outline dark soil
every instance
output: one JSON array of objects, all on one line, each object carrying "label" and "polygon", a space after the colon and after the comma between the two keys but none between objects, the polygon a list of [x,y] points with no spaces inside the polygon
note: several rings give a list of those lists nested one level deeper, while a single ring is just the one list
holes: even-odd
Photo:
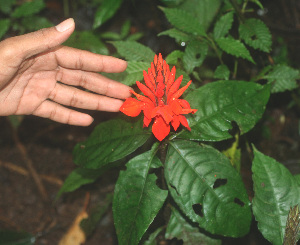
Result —
[{"label": "dark soil", "polygon": [[[7,118],[1,117],[0,122],[0,230],[4,229],[28,232],[37,236],[37,245],[50,245],[57,244],[74,220],[77,214],[82,210],[89,194],[88,210],[97,205],[103,203],[107,194],[113,192],[115,182],[118,176],[118,169],[111,170],[96,182],[71,193],[64,194],[56,202],[54,199],[64,180],[72,170],[76,167],[72,160],[72,151],[75,144],[86,139],[95,125],[116,115],[111,113],[91,112],[95,118],[95,122],[87,128],[63,125],[44,119],[26,115],[17,129],[12,128]],[[257,125],[256,129],[246,135],[248,141],[255,144],[258,149],[286,165],[294,175],[300,173],[299,124],[299,107],[292,104],[293,96],[297,96],[296,92],[274,95],[269,103],[266,113],[262,121]],[[300,40],[300,3],[295,0],[266,0],[262,2],[267,10],[261,17],[269,26],[274,36],[274,42],[279,45],[278,40],[280,36],[283,40],[280,45],[287,45],[291,65],[300,68],[299,46]],[[144,43],[156,51],[168,53],[172,50],[173,41],[163,38],[157,38],[156,34],[166,28],[167,22],[159,17],[160,13],[156,8],[157,1],[135,1],[134,9],[124,7],[118,14],[120,19],[131,18],[134,26],[138,31],[145,32]],[[110,208],[101,220],[96,230],[85,244],[89,245],[98,244],[117,245],[111,210]],[[247,244],[256,245],[269,244],[257,230],[255,222],[253,222],[253,228],[247,237],[239,239],[225,239],[223,244]],[[56,23],[63,19],[63,12],[60,1],[47,1],[49,13],[45,13]],[[45,188],[44,198],[28,170],[28,162],[32,161],[35,170],[41,178]],[[252,188],[250,166],[246,159],[243,166],[243,175],[250,197]],[[86,18],[77,19],[79,28],[86,26],[84,21],[90,21],[89,17],[83,14]],[[160,241],[160,244],[176,244],[173,242]],[[109,23],[114,27],[118,26],[117,21]]]}]

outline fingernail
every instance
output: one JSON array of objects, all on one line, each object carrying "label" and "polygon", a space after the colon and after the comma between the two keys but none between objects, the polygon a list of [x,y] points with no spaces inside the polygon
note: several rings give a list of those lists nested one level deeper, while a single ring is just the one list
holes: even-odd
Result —
[{"label": "fingernail", "polygon": [[71,28],[74,24],[74,19],[72,18],[70,18],[62,22],[56,26],[57,31],[62,32],[63,32]]}]

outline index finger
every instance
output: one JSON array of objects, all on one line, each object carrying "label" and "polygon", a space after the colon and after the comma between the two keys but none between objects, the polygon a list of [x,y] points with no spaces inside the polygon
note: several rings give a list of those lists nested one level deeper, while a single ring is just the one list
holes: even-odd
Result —
[{"label": "index finger", "polygon": [[127,67],[127,62],[123,60],[114,57],[103,55],[97,54],[87,51],[64,46],[62,46],[57,49],[54,52],[59,66],[66,68],[86,71],[99,72],[116,73],[125,71]]}]

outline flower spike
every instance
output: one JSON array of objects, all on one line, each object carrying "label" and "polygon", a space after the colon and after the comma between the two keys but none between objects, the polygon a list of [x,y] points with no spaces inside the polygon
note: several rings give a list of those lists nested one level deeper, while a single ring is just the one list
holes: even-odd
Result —
[{"label": "flower spike", "polygon": [[194,113],[198,110],[196,109],[191,109],[188,101],[179,98],[189,86],[191,84],[191,80],[184,87],[180,88],[180,85],[182,81],[182,76],[181,76],[175,80],[176,68],[174,67],[170,70],[169,66],[159,52],[159,55],[155,55],[154,60],[147,72],[143,70],[145,85],[137,81],[136,83],[138,87],[143,93],[144,95],[137,94],[133,91],[130,92],[135,95],[136,99],[132,98],[128,98],[123,104],[120,109],[120,111],[129,116],[134,117],[138,116],[143,110],[144,116],[144,127],[148,127],[153,119],[154,121],[152,127],[152,131],[155,137],[161,142],[170,132],[170,124],[175,131],[179,128],[180,124],[190,130],[185,114]]}]

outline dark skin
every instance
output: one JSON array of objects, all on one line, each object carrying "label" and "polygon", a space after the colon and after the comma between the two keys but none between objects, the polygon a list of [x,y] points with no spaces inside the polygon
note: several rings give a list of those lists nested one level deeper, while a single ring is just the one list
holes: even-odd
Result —
[{"label": "dark skin", "polygon": [[[93,120],[88,114],[82,113],[63,106],[93,110],[117,112],[125,99],[130,96],[129,87],[98,74],[100,72],[115,73],[124,71],[128,65],[125,61],[112,57],[97,54],[60,45],[66,41],[75,29],[75,24],[73,19],[68,19],[56,27],[47,28],[31,33],[20,36],[9,38],[0,43],[0,116],[15,115],[28,115],[30,114],[50,119],[62,123],[74,125],[86,126],[91,124]],[[79,86],[95,93],[91,93],[78,88]]]}]

